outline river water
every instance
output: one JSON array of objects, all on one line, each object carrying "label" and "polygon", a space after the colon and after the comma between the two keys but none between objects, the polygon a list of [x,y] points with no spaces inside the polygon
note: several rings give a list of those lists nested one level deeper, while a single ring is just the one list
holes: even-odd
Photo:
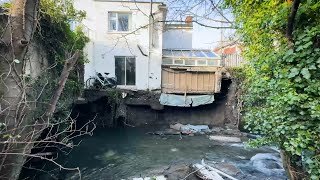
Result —
[{"label": "river water", "polygon": [[[149,128],[128,128],[106,129],[96,129],[93,136],[81,137],[81,144],[73,149],[71,153],[62,160],[65,167],[80,167],[82,179],[89,180],[112,180],[129,179],[129,177],[138,177],[141,175],[149,175],[155,169],[163,168],[172,165],[184,163],[199,163],[203,158],[208,162],[226,162],[232,164],[239,169],[240,173],[237,177],[240,179],[272,179],[277,180],[286,179],[284,174],[271,173],[267,174],[258,171],[256,166],[262,166],[258,163],[254,164],[250,162],[250,158],[259,153],[275,153],[275,151],[269,148],[251,149],[246,148],[241,144],[217,144],[210,140],[205,135],[199,136],[184,136],[181,140],[179,136],[164,136],[164,137],[145,134],[149,131],[160,130]],[[62,179],[79,179],[79,173],[72,171],[65,171]]]}]

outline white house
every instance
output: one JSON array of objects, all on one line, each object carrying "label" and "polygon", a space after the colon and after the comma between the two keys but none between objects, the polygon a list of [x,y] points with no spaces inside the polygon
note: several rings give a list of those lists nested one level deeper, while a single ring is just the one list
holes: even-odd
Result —
[{"label": "white house", "polygon": [[[166,23],[166,18],[167,8],[165,4],[158,2],[133,1],[89,0],[77,0],[75,3],[75,8],[87,11],[87,17],[82,24],[87,28],[90,39],[90,43],[86,47],[90,63],[85,65],[85,80],[93,76],[98,72],[102,73],[107,72],[112,76],[117,77],[118,85],[119,88],[141,90],[161,90],[162,94],[162,102],[166,105],[171,105],[188,106],[187,100],[195,105],[196,101],[196,97],[202,95],[199,100],[199,104],[212,103],[214,100],[214,93],[220,93],[221,75],[221,58],[211,50],[201,50],[192,48],[192,43],[193,21],[191,16],[187,16],[185,22],[174,22]],[[180,102],[171,104],[178,98]],[[193,95],[190,99],[187,95]]]},{"label": "white house", "polygon": [[166,14],[166,6],[162,3],[157,2],[149,3],[151,2],[128,1],[92,0],[75,0],[75,7],[80,10],[85,10],[87,14],[87,18],[82,22],[89,32],[90,42],[87,46],[87,54],[90,62],[85,65],[85,80],[92,76],[95,76],[96,72],[104,73],[105,72],[110,73],[110,76],[116,76],[119,88],[143,90],[150,90],[161,89],[161,72],[162,50],[162,35],[164,22]]}]

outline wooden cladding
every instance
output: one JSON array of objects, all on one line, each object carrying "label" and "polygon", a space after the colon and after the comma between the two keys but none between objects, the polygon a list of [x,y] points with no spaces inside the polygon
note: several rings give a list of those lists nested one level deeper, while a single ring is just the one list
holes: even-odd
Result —
[{"label": "wooden cladding", "polygon": [[188,94],[212,94],[216,93],[220,91],[220,72],[200,71],[188,71],[184,69],[179,69],[163,68],[162,71],[162,92],[165,93]]}]

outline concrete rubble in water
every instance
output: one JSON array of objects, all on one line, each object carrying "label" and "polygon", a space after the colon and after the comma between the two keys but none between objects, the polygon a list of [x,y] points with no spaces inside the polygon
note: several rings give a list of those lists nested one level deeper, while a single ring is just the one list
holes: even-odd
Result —
[{"label": "concrete rubble in water", "polygon": [[185,125],[178,123],[177,123],[173,125],[170,125],[170,128],[175,130],[180,131],[184,134],[197,133],[205,132],[209,132],[210,130],[208,125],[191,125],[189,124]]},{"label": "concrete rubble in water", "polygon": [[165,180],[167,179],[163,176],[155,176],[153,177],[138,178],[134,178],[131,180]]},{"label": "concrete rubble in water", "polygon": [[200,179],[209,180],[224,180],[217,172],[207,169],[204,165],[198,164],[194,164],[192,167],[194,168],[196,172],[195,172]]}]

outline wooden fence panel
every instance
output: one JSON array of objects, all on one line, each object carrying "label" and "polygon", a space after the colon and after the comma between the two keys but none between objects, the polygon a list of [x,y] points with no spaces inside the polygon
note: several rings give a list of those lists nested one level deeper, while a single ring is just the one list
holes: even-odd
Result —
[{"label": "wooden fence panel", "polygon": [[171,93],[186,94],[184,93],[193,94],[211,94],[215,93],[216,81],[216,73],[214,72],[191,72],[178,70],[174,70],[167,68],[163,68],[162,71],[162,92],[167,93]]}]

